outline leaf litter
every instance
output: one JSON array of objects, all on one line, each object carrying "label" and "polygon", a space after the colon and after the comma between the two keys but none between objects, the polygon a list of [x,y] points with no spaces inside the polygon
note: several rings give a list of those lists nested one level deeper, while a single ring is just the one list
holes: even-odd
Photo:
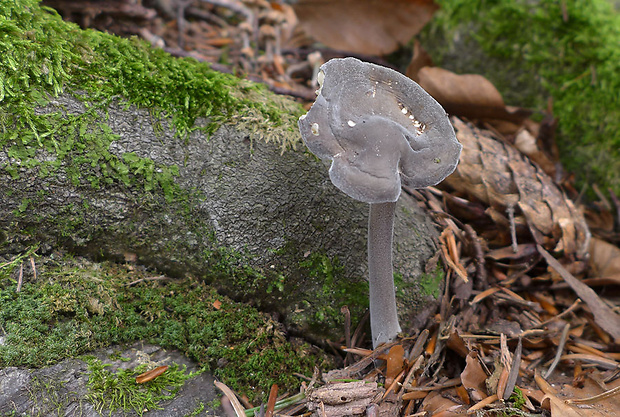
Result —
[{"label": "leaf litter", "polygon": [[[251,415],[272,416],[314,415],[319,416],[456,416],[460,415],[579,416],[613,416],[620,407],[620,325],[618,287],[620,280],[620,202],[611,190],[608,197],[592,183],[600,201],[583,202],[558,158],[552,103],[543,112],[508,106],[493,84],[478,74],[456,74],[435,66],[416,40],[406,74],[432,94],[452,116],[453,125],[464,148],[458,170],[437,188],[404,191],[417,198],[434,215],[441,232],[435,264],[440,257],[447,273],[439,310],[420,330],[373,351],[364,348],[361,325],[351,338],[351,328],[343,329],[347,337],[340,342],[341,369],[299,377],[305,380],[300,393],[278,395],[278,387],[272,387],[268,403],[260,407],[242,404],[231,389],[217,382],[224,395],[223,406],[231,416]],[[379,2],[301,0],[295,4],[257,0],[232,0],[113,2],[46,0],[48,4],[82,25],[125,35],[137,35],[176,56],[191,56],[221,71],[238,73],[306,103],[314,101],[318,67],[331,57],[352,56],[389,66],[380,55],[390,53],[410,39],[430,20],[437,6],[426,0],[391,0],[392,7],[380,7]],[[381,34],[367,35],[378,27]]]}]

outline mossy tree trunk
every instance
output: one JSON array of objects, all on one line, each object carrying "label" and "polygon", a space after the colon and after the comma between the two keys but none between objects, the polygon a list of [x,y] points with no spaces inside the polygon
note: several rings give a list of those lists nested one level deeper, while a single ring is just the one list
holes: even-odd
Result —
[{"label": "mossy tree trunk", "polygon": [[[0,58],[4,79],[16,78],[0,109],[0,255],[7,256],[37,245],[40,253],[62,248],[91,257],[135,262],[174,277],[201,276],[234,299],[250,301],[264,309],[278,313],[289,328],[315,337],[340,334],[340,306],[347,304],[359,318],[367,306],[366,263],[366,229],[368,206],[348,198],[329,183],[326,166],[302,149],[294,121],[300,112],[298,105],[249,84],[211,72],[207,67],[190,60],[177,60],[136,41],[121,40],[108,35],[82,31],[41,10],[31,0],[22,0],[24,9],[35,17],[25,23],[17,20],[11,55],[23,54],[24,66],[13,65],[20,56]],[[398,203],[395,227],[395,267],[403,328],[413,327],[417,311],[435,297],[421,290],[420,279],[427,259],[434,253],[436,230],[416,201],[405,194]],[[49,80],[39,70],[54,68],[54,79]],[[32,43],[39,36],[57,43]],[[21,17],[16,10],[9,10],[15,20]]]}]

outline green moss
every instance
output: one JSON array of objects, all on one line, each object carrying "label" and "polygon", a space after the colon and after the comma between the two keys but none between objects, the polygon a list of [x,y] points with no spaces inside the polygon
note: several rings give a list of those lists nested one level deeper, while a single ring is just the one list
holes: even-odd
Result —
[{"label": "green moss", "polygon": [[252,308],[228,300],[203,283],[192,279],[181,281],[145,281],[128,287],[129,282],[147,277],[146,273],[111,264],[93,264],[81,259],[66,258],[59,261],[40,258],[37,262],[38,277],[36,281],[25,280],[21,292],[17,293],[15,277],[21,262],[5,263],[0,270],[0,313],[4,342],[0,347],[0,367],[13,366],[41,366],[53,364],[67,357],[75,357],[98,348],[141,340],[180,350],[203,366],[234,389],[256,399],[261,399],[274,382],[293,391],[300,385],[293,372],[308,374],[323,361],[306,344],[294,345],[286,340],[277,323]]},{"label": "green moss", "polygon": [[98,412],[103,414],[104,410],[111,412],[119,410],[133,411],[140,416],[149,410],[163,409],[159,403],[172,399],[187,379],[194,377],[198,373],[186,373],[186,367],[180,367],[176,364],[171,364],[163,374],[152,380],[142,384],[136,384],[136,377],[142,373],[148,371],[147,365],[141,365],[133,369],[121,369],[115,372],[105,369],[110,366],[93,357],[87,357],[89,377],[88,386],[88,399],[95,407]]},{"label": "green moss", "polygon": [[443,268],[438,264],[434,273],[428,274],[422,274],[419,280],[419,287],[423,294],[430,296],[436,299],[440,296],[443,280],[444,282],[445,274]]},{"label": "green moss", "polygon": [[[529,107],[540,110],[545,109],[549,98],[553,98],[553,112],[559,121],[557,142],[566,168],[577,174],[581,183],[596,183],[602,188],[611,187],[620,194],[620,107],[617,100],[620,95],[620,16],[608,0],[573,0],[567,1],[543,0],[535,2],[524,0],[440,0],[442,10],[423,35],[424,42],[434,39],[444,40],[429,50],[437,64],[456,71],[481,73],[497,85],[509,104]],[[457,52],[455,48],[468,51],[466,56]]]},{"label": "green moss", "polygon": [[[184,417],[194,417],[198,416],[204,411],[206,407],[204,403],[200,402],[196,408],[190,413],[185,415]],[[218,401],[214,401],[212,405],[211,403],[211,409],[215,409],[219,408],[221,404],[219,400],[216,400]]]},{"label": "green moss", "polygon": [[[348,306],[351,312],[351,317],[362,317],[368,306],[368,282],[362,278],[357,282],[349,278],[344,278],[344,268],[337,259],[331,259],[323,253],[312,253],[299,265],[303,274],[307,276],[314,282],[320,283],[320,287],[315,290],[319,292],[315,299],[320,300],[320,305],[306,305],[304,309],[315,312],[310,319],[310,326],[318,328],[343,328],[344,319],[341,310],[342,306]],[[304,320],[308,320],[308,311],[304,311]]]},{"label": "green moss", "polygon": [[[130,152],[116,157],[108,151],[110,143],[118,138],[102,120],[112,99],[150,110],[155,125],[163,118],[169,119],[177,135],[186,139],[191,131],[198,129],[210,135],[222,123],[230,121],[249,126],[267,141],[277,141],[283,149],[293,145],[299,136],[285,134],[295,127],[293,120],[301,111],[300,106],[269,94],[265,88],[210,69],[208,65],[189,59],[176,59],[136,38],[124,39],[91,30],[82,30],[76,25],[64,22],[56,12],[39,4],[38,0],[18,0],[0,4],[0,135],[0,146],[6,149],[12,163],[2,168],[15,178],[21,168],[36,168],[43,179],[62,166],[75,186],[79,184],[82,167],[91,167],[87,181],[94,187],[119,182],[126,186],[137,182],[143,184],[145,190],[161,189],[169,202],[180,195],[173,180],[178,173],[178,167],[157,165]],[[64,93],[83,99],[84,112],[70,115],[65,109],[34,111],[49,104],[51,98]],[[41,148],[57,156],[43,163],[34,157]],[[200,128],[194,124],[199,117],[210,121]]]}]

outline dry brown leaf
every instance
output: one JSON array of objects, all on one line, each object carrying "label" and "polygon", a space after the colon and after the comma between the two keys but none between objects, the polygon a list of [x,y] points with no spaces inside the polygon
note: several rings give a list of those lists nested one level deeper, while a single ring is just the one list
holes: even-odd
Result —
[{"label": "dry brown leaf", "polygon": [[576,254],[580,258],[587,253],[590,236],[590,232],[582,214],[555,184],[550,177],[517,150],[508,144],[494,138],[491,132],[478,129],[456,118],[452,118],[458,139],[463,146],[460,162],[455,172],[443,182],[459,192],[472,196],[496,209],[500,213],[511,207],[515,207],[515,222],[525,221],[532,232],[546,246],[557,252],[562,252],[566,255]]},{"label": "dry brown leaf", "polygon": [[466,408],[462,405],[448,398],[443,397],[439,392],[433,391],[424,398],[422,405],[423,410],[430,413],[434,416],[443,416],[447,417],[458,416],[462,416],[465,412]]},{"label": "dry brown leaf", "polygon": [[390,386],[396,377],[402,372],[404,368],[404,364],[405,354],[403,346],[399,344],[392,347],[389,351],[387,358],[386,382],[386,386]]},{"label": "dry brown leaf", "polygon": [[439,67],[427,67],[419,69],[417,76],[408,74],[411,78],[417,79],[419,84],[441,104],[449,114],[476,119],[498,119],[515,123],[511,130],[517,128],[532,113],[524,109],[509,107],[505,105],[502,96],[492,83],[482,76],[477,74],[465,74],[459,75]]},{"label": "dry brown leaf", "polygon": [[414,43],[413,50],[412,58],[406,70],[405,74],[410,78],[419,84],[419,72],[422,68],[427,67],[433,66],[432,58],[430,56],[421,46],[417,38]]},{"label": "dry brown leaf", "polygon": [[616,342],[620,342],[620,316],[616,313],[600,299],[596,292],[571,274],[552,256],[539,245],[538,250],[548,263],[549,267],[556,271],[573,290],[587,305],[594,316],[594,322],[615,339]]},{"label": "dry brown leaf", "polygon": [[615,281],[620,282],[620,248],[603,240],[596,238],[592,238],[590,244],[590,254],[589,265],[592,270],[592,274],[590,276],[593,278],[598,278],[609,279]]},{"label": "dry brown leaf", "polygon": [[[586,378],[583,388],[577,388],[571,385],[563,385],[557,395],[552,394],[548,394],[545,398],[548,402],[551,409],[552,417],[560,416],[561,417],[583,416],[592,417],[608,417],[617,416],[620,409],[620,395],[613,395],[620,381],[616,381],[608,386],[610,395],[605,395],[606,392],[595,382],[590,378]],[[585,404],[578,404],[581,400],[588,398],[592,399]],[[601,380],[605,378],[599,374]]]},{"label": "dry brown leaf", "polygon": [[432,17],[438,6],[431,0],[301,0],[294,5],[294,9],[302,29],[308,34],[320,42],[331,48],[355,53],[373,55],[383,55],[392,52],[400,46],[407,43],[413,36],[419,32]]},{"label": "dry brown leaf", "polygon": [[485,383],[487,376],[479,361],[477,353],[472,352],[467,355],[465,368],[461,374],[461,380],[464,386],[468,391],[472,399],[476,401],[479,401],[487,397],[486,392],[486,385]]},{"label": "dry brown leaf", "polygon": [[594,416],[594,414],[590,414],[590,410],[580,410],[568,404],[556,396],[551,394],[547,394],[543,399],[543,403],[542,404],[544,408],[550,409],[552,417],[581,417]]},{"label": "dry brown leaf", "polygon": [[446,342],[446,346],[460,356],[464,358],[468,355],[470,351],[464,341],[460,336],[456,330],[453,330],[450,334]]}]

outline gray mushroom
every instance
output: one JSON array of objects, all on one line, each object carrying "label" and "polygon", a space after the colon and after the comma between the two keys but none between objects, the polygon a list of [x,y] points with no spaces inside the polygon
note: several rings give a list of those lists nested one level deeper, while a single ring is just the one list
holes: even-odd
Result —
[{"label": "gray mushroom", "polygon": [[456,169],[462,147],[457,140],[452,126],[443,108],[415,82],[394,70],[350,58],[333,59],[321,66],[317,99],[308,113],[299,119],[299,128],[303,139],[310,151],[320,158],[332,160],[328,175],[335,186],[353,198],[370,204],[368,240],[369,287],[371,326],[373,347],[395,339],[401,331],[397,315],[392,264],[392,240],[395,205],[401,193],[401,184],[416,188],[436,185]]}]

